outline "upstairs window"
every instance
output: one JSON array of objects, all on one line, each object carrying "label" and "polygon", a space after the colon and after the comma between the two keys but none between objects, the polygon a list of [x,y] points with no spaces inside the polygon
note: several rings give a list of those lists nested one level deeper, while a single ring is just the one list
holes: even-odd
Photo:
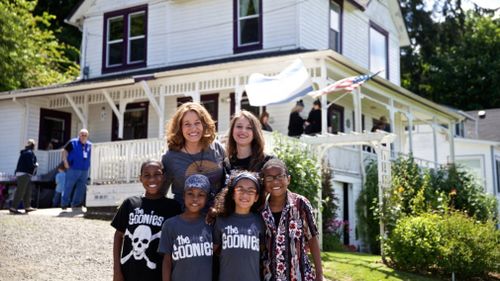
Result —
[{"label": "upstairs window", "polygon": [[234,0],[234,53],[246,52],[249,51],[262,49],[262,0]]},{"label": "upstairs window", "polygon": [[341,40],[342,18],[341,20],[342,14],[342,2],[338,0],[330,0],[330,11],[329,22],[330,20],[329,29],[329,48],[341,54]]},{"label": "upstairs window", "polygon": [[147,43],[147,6],[136,7],[112,12],[104,14],[104,20],[103,73],[142,67],[146,67]]},{"label": "upstairs window", "polygon": [[375,24],[370,22],[370,32],[369,36],[370,42],[370,53],[369,68],[371,72],[376,72],[382,70],[384,70],[378,75],[386,79],[389,79],[389,75],[388,48],[388,32],[383,29]]}]

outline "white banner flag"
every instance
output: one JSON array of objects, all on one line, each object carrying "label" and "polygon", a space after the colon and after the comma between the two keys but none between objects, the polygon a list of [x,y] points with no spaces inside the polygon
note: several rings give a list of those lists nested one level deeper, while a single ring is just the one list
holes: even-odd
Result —
[{"label": "white banner flag", "polygon": [[251,106],[264,106],[274,104],[287,103],[292,102],[301,98],[313,90],[310,76],[300,59],[298,59],[276,76],[268,77],[256,72],[250,76],[248,83],[245,88]]}]

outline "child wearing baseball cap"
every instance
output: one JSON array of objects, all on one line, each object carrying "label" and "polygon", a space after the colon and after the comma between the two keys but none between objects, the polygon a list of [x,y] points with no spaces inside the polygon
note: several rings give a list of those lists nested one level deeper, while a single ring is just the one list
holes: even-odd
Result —
[{"label": "child wearing baseball cap", "polygon": [[207,203],[211,188],[209,180],[205,175],[199,174],[195,174],[188,177],[185,182],[183,198],[185,207],[183,213],[167,220],[163,226],[158,252],[164,255],[163,264],[163,280],[174,281],[187,280],[208,281],[212,281],[212,257],[213,253],[212,232],[212,227],[206,223],[202,211]]}]

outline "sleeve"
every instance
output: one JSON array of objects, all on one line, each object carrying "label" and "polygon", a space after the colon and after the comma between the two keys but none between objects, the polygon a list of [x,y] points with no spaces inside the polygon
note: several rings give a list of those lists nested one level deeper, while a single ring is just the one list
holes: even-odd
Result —
[{"label": "sleeve", "polygon": [[172,219],[168,219],[163,225],[162,227],[160,241],[159,245],[158,252],[162,254],[168,255],[172,254],[173,246],[173,227],[174,229],[173,217]]},{"label": "sleeve", "polygon": [[220,245],[222,242],[222,233],[220,229],[221,225],[220,219],[219,218],[217,218],[215,224],[213,228],[213,244],[216,245]]},{"label": "sleeve", "polygon": [[127,214],[129,207],[130,204],[129,199],[126,199],[119,208],[112,221],[110,225],[120,232],[125,232],[126,229],[128,225]]},{"label": "sleeve", "polygon": [[64,146],[64,148],[68,153],[72,151],[73,150],[73,146],[71,140]]},{"label": "sleeve", "polygon": [[316,236],[319,234],[317,226],[315,220],[313,212],[313,209],[310,203],[306,198],[301,196],[297,200],[301,201],[300,202],[299,206],[299,210],[301,218],[303,225],[303,232],[305,236],[307,241]]},{"label": "sleeve", "polygon": [[168,159],[169,155],[169,154],[168,150],[162,157],[162,159],[161,161],[164,168],[163,167],[163,172],[165,176],[165,180],[163,184],[163,189],[167,192],[169,187],[171,186],[174,179],[173,173],[170,166]]}]

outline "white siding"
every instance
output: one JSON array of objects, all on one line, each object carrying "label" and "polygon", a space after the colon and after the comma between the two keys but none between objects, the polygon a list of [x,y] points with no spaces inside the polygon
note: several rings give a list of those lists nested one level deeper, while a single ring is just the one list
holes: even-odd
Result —
[{"label": "white siding", "polygon": [[[311,1],[304,2],[299,6],[300,34],[299,32],[300,40],[300,47],[307,49],[328,49],[328,32],[329,6],[328,1],[320,0],[309,0]],[[290,27],[291,30],[296,27]]]},{"label": "white siding", "polygon": [[25,135],[25,115],[26,117],[25,109],[20,105],[9,100],[0,102],[0,111],[2,116],[0,123],[0,144],[0,153],[1,157],[0,164],[0,173],[4,173],[13,174],[15,170],[19,152],[22,148],[27,138]]},{"label": "white siding", "polygon": [[286,47],[294,48],[297,44],[296,35],[297,37],[297,11],[296,0],[282,0],[278,1],[263,1],[263,49],[287,48]]},{"label": "white siding", "polygon": [[147,51],[147,66],[153,68],[166,65],[168,61],[168,50],[169,48],[167,30],[167,21],[168,17],[167,10],[167,2],[160,2],[149,5],[148,10],[148,24]]},{"label": "white siding", "polygon": [[85,56],[86,60],[84,65],[80,66],[82,67],[89,66],[89,78],[97,77],[101,75],[102,63],[102,56],[103,48],[102,50],[103,30],[103,14],[91,17],[86,19],[85,22],[87,33],[86,37],[88,41],[83,43],[83,48],[82,52],[85,52]]},{"label": "white siding", "polygon": [[207,59],[222,56],[232,55],[233,51],[233,12],[232,1],[217,0],[211,1],[198,0],[194,1],[174,1],[169,3],[166,22],[167,42],[165,50],[168,52],[168,64],[175,64],[189,62],[196,60]]},{"label": "white siding", "polygon": [[[113,112],[108,104],[99,104],[95,105],[90,105],[89,108],[88,127],[89,133],[89,137],[92,142],[106,142],[111,141],[111,137]],[[78,119],[77,115],[73,114],[72,119]],[[72,135],[72,136],[76,136],[76,133]],[[79,126],[77,130],[81,129]]]},{"label": "white siding", "polygon": [[369,62],[369,20],[365,14],[357,8],[345,1],[344,2],[342,36],[342,54],[362,67],[368,68]]}]

